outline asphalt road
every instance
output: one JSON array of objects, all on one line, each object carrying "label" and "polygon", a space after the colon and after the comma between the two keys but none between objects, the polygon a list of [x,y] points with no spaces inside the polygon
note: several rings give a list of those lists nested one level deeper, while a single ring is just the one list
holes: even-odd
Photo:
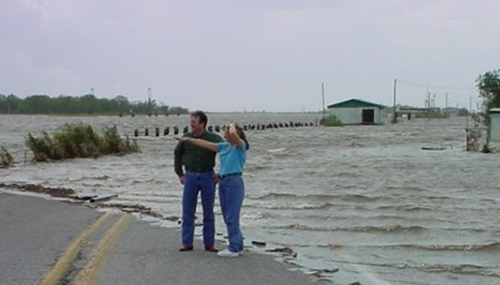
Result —
[{"label": "asphalt road", "polygon": [[195,250],[191,252],[179,252],[179,230],[158,227],[137,219],[130,214],[100,212],[90,208],[56,200],[0,192],[0,284],[11,285],[42,284],[46,285],[61,284],[154,284],[191,285],[204,284],[233,285],[267,284],[300,285],[315,284],[320,282],[298,271],[292,271],[283,264],[275,261],[273,257],[247,251],[239,258],[222,258],[213,253],[204,251],[200,241],[195,241]]}]

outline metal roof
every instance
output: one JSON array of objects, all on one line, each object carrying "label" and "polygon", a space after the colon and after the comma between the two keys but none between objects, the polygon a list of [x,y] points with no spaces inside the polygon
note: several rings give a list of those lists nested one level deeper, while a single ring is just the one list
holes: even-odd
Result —
[{"label": "metal roof", "polygon": [[386,107],[380,104],[373,103],[359,99],[353,98],[347,100],[332,104],[327,106],[328,109],[335,108],[354,108],[371,107],[384,108]]}]

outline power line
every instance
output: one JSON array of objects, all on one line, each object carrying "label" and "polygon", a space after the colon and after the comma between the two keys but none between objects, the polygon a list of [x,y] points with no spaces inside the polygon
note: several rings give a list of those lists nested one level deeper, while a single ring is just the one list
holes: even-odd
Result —
[{"label": "power line", "polygon": [[477,89],[474,87],[456,87],[446,86],[430,85],[426,84],[418,83],[407,81],[396,79],[398,82],[406,84],[418,86],[422,87],[439,89],[458,90],[470,90]]}]

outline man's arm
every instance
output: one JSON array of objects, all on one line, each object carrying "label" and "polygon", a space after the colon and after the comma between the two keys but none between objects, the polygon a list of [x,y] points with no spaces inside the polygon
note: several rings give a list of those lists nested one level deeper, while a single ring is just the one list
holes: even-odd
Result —
[{"label": "man's arm", "polygon": [[203,139],[192,138],[188,137],[176,137],[175,139],[179,140],[181,142],[188,142],[200,147],[204,148],[211,151],[216,152],[218,151],[217,144]]}]

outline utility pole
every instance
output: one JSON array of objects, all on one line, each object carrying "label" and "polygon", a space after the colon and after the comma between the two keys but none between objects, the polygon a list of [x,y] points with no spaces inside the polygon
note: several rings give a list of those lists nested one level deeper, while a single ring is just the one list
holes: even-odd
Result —
[{"label": "utility pole", "polygon": [[397,123],[397,115],[396,106],[397,102],[396,98],[397,88],[397,79],[394,79],[393,97],[393,115],[392,122],[393,124]]},{"label": "utility pole", "polygon": [[151,88],[148,88],[148,115],[151,116],[152,114],[151,106],[152,96],[152,92]]},{"label": "utility pole", "polygon": [[469,108],[471,115],[473,113],[472,106],[472,96],[470,96],[470,110]]},{"label": "utility pole", "polygon": [[323,123],[325,123],[325,118],[326,120],[325,115],[326,117],[325,111],[326,113],[325,104],[325,100],[324,89],[324,85],[322,82],[322,97],[323,113]]},{"label": "utility pole", "polygon": [[427,105],[428,111],[427,109],[428,113],[428,120],[430,120],[431,116],[431,112],[430,114],[431,108],[430,110],[431,103],[430,98],[430,94],[428,86],[426,87],[427,97]]},{"label": "utility pole", "polygon": [[445,115],[447,119],[449,114],[448,105],[448,92],[446,92],[445,97]]},{"label": "utility pole", "polygon": [[470,108],[466,115],[466,123],[467,137],[469,134],[468,135],[469,124],[469,116],[471,115]]}]

